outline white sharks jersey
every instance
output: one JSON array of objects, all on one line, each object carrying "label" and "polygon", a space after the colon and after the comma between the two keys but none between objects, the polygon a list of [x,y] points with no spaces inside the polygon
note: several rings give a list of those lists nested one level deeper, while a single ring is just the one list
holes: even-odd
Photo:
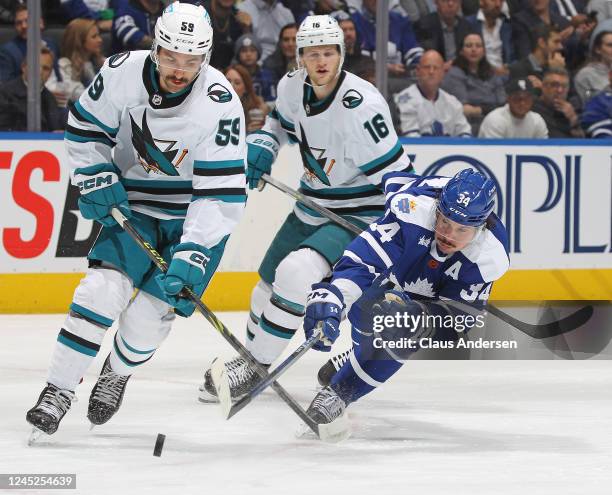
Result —
[{"label": "white sharks jersey", "polygon": [[180,92],[167,94],[160,90],[157,70],[147,51],[123,52],[109,58],[92,83],[70,110],[65,139],[72,176],[75,169],[101,163],[113,163],[127,192],[131,209],[159,219],[185,219],[182,242],[195,242],[210,248],[232,232],[242,213],[246,199],[245,184],[245,121],[241,103],[231,85],[220,72],[209,66],[197,79]]},{"label": "white sharks jersey", "polygon": [[[304,81],[303,69],[284,76],[278,84],[275,110],[268,115],[264,128],[247,136],[248,143],[260,139],[271,139],[279,146],[288,142],[298,144],[304,168],[300,186],[300,192],[319,204],[340,215],[350,215],[368,223],[383,214],[385,201],[381,186],[382,175],[391,171],[412,171],[412,166],[402,147],[394,130],[388,105],[374,86],[354,75],[343,71],[333,92],[325,100],[317,101],[311,86]],[[325,220],[318,213],[297,202],[294,211],[301,220],[310,224],[322,224]]]}]

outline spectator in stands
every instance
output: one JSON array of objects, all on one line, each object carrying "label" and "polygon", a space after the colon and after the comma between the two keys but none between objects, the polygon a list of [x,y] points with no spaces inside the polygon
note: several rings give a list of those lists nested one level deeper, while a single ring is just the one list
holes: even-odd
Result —
[{"label": "spectator in stands", "polygon": [[256,37],[251,34],[246,34],[239,38],[235,46],[235,62],[243,66],[248,72],[253,82],[253,86],[256,94],[261,97],[267,102],[276,100],[276,86],[274,74],[267,69],[261,67],[258,63],[261,55],[261,47]]},{"label": "spectator in stands", "polygon": [[79,18],[92,19],[96,21],[100,31],[110,31],[112,28],[112,21],[114,14],[113,5],[117,0],[60,0],[61,4],[62,12],[67,20],[71,20]]},{"label": "spectator in stands", "polygon": [[434,2],[431,0],[399,0],[399,4],[403,10],[409,18],[414,25],[417,21],[421,18],[433,12],[435,12],[436,8]]},{"label": "spectator in stands", "polygon": [[559,32],[562,42],[566,42],[572,36],[574,29],[570,22],[562,16],[550,9],[550,0],[529,0],[529,6],[512,16],[512,35],[514,43],[514,48],[517,58],[520,59],[528,56],[532,47],[532,36],[535,28],[544,24],[551,27],[554,26]]},{"label": "spectator in stands", "polygon": [[369,56],[362,53],[361,46],[356,27],[354,22],[350,15],[343,11],[335,11],[332,15],[338,22],[344,34],[345,50],[345,57],[343,69],[355,74],[375,68],[374,60]]},{"label": "spectator in stands", "polygon": [[591,43],[590,60],[575,76],[574,81],[576,91],[583,105],[586,101],[597,93],[603,90],[608,84],[608,74],[612,66],[612,31],[604,30],[597,33],[593,32],[594,38]]},{"label": "spectator in stands", "polygon": [[277,0],[245,0],[238,5],[238,9],[249,14],[252,20],[252,32],[258,40],[261,45],[261,61],[264,62],[268,56],[274,52],[277,42],[279,34],[283,26],[295,22],[294,14]]},{"label": "spectator in stands", "polygon": [[[26,5],[18,4],[15,9],[14,16],[14,27],[17,35],[10,41],[0,46],[0,82],[16,79],[21,75],[21,65],[26,56],[27,46],[28,11]],[[51,51],[56,61],[59,54],[59,50],[53,41],[45,36],[42,36],[42,39]],[[44,21],[41,17],[41,32],[44,28]],[[53,69],[57,71],[57,65]]]},{"label": "spectator in stands", "polygon": [[503,81],[501,76],[496,75],[485,55],[484,41],[479,33],[473,33],[467,35],[459,46],[459,51],[443,81],[442,88],[457,98],[463,105],[463,111],[471,126],[473,135],[477,135],[480,124],[485,116],[494,109],[504,104],[506,100]]},{"label": "spectator in stands", "polygon": [[[316,4],[321,0],[280,0],[282,4],[290,10],[294,17],[296,25],[300,25],[303,20],[309,15],[314,15],[313,10],[317,8]],[[329,4],[337,3],[341,6],[344,2],[344,0],[324,0],[320,3],[331,3]]]},{"label": "spectator in stands", "polygon": [[395,95],[394,101],[399,113],[400,127],[400,134],[408,137],[429,136],[448,136],[471,137],[471,131],[470,126],[466,119],[461,102],[451,95],[440,88],[444,75],[444,61],[441,54],[433,50],[428,50],[422,56],[416,70],[417,83]]},{"label": "spectator in stands", "polygon": [[562,48],[561,35],[557,28],[542,24],[535,27],[532,34],[532,51],[528,56],[516,62],[509,67],[510,79],[517,79],[529,78],[534,87],[538,90],[541,88],[541,80],[546,69],[551,68],[565,68],[565,60],[561,52]]},{"label": "spectator in stands", "polygon": [[612,139],[612,69],[609,73],[609,85],[602,91],[590,99],[586,104],[583,111],[581,119],[581,125],[587,137],[594,138]]},{"label": "spectator in stands", "polygon": [[250,15],[244,11],[239,11],[235,5],[236,0],[206,0],[202,4],[210,15],[213,29],[213,49],[210,64],[217,69],[222,70],[229,66],[234,55],[234,47],[236,42],[242,35],[250,32],[252,27],[252,21]]},{"label": "spectator in stands", "polygon": [[442,54],[446,63],[446,68],[448,69],[456,55],[456,51],[465,35],[472,31],[472,27],[465,18],[460,17],[461,4],[461,0],[436,0],[437,11],[421,18],[415,25],[415,32],[418,40],[424,49],[433,49]]},{"label": "spectator in stands", "polygon": [[[349,8],[345,0],[314,0],[314,6],[308,15],[331,15],[336,12],[342,12],[349,13]],[[304,19],[298,19],[298,23],[299,22]]]},{"label": "spectator in stands", "polygon": [[76,101],[93,79],[98,71],[103,65],[105,58],[102,52],[102,39],[96,21],[92,19],[74,19],[69,23],[64,32],[61,49],[62,57],[58,62],[61,79],[52,74],[45,85],[53,94],[60,106],[65,107],[67,102],[72,102]]},{"label": "spectator in stands", "polygon": [[150,49],[154,38],[154,29],[157,18],[161,15],[164,6],[161,0],[117,0],[112,30],[112,47],[113,53],[129,50],[146,49]]},{"label": "spectator in stands", "polygon": [[5,24],[14,24],[15,16],[15,5],[17,2],[17,0],[0,0],[0,23]]},{"label": "spectator in stands", "polygon": [[481,35],[484,41],[486,57],[489,63],[493,66],[495,71],[500,75],[507,74],[507,68],[509,64],[515,61],[512,39],[512,30],[510,20],[502,11],[502,6],[505,0],[480,0],[480,8],[476,14],[465,19],[471,24],[473,30]]},{"label": "spectator in stands", "polygon": [[296,69],[296,36],[298,27],[294,22],[283,27],[280,32],[278,44],[276,49],[266,60],[263,64],[263,68],[269,70],[273,75],[275,86],[286,73]]},{"label": "spectator in stands", "polygon": [[559,68],[554,69],[550,69],[545,73],[543,78],[541,95],[534,104],[533,111],[541,115],[546,123],[549,137],[554,138],[573,138],[584,137],[584,133],[580,127],[579,117],[576,111],[572,105],[567,99],[570,85],[570,78],[568,73],[565,69]]},{"label": "spectator in stands", "polygon": [[[423,51],[418,44],[413,31],[412,24],[408,17],[402,15],[395,11],[389,11],[389,36],[387,66],[391,76],[403,77],[409,70],[415,67]],[[351,13],[363,53],[375,59],[376,43],[376,10],[377,0],[363,0],[362,9]]]},{"label": "spectator in stands", "polygon": [[225,72],[226,77],[233,87],[240,99],[243,107],[246,121],[246,129],[247,133],[263,128],[265,117],[269,110],[268,106],[261,97],[256,94],[254,90],[251,78],[248,72],[243,66],[237,64],[229,66]]},{"label": "spectator in stands", "polygon": [[534,102],[535,89],[528,78],[510,80],[506,86],[507,104],[490,112],[482,122],[479,133],[479,137],[484,138],[548,138],[548,130],[542,117],[531,110]]},{"label": "spectator in stands", "polygon": [[[25,59],[21,62],[21,74],[16,78],[5,83],[0,86],[0,131],[27,131],[27,65]],[[44,85],[53,70],[54,57],[51,51],[46,47],[42,47],[40,57],[41,101],[41,131],[48,131],[60,130],[64,128],[63,115],[51,93],[46,89]]]}]

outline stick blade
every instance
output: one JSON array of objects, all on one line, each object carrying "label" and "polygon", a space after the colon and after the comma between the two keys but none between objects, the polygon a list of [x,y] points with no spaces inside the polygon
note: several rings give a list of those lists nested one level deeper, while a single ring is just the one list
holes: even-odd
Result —
[{"label": "stick blade", "polygon": [[225,419],[229,419],[229,415],[232,404],[230,386],[228,379],[225,361],[221,359],[217,359],[211,366],[211,377],[216,390],[222,412]]}]

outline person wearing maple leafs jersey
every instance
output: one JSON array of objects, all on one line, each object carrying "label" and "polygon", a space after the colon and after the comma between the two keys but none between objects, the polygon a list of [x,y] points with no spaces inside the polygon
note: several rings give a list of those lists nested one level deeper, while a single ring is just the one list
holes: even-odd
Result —
[{"label": "person wearing maple leafs jersey", "polygon": [[[471,169],[464,169],[453,177],[431,176],[421,177],[411,174],[393,172],[385,175],[386,209],[384,215],[350,243],[333,271],[331,282],[314,284],[306,306],[304,328],[308,339],[321,326],[324,337],[314,349],[328,351],[339,334],[339,322],[346,316],[351,323],[354,351],[344,353],[344,359],[336,357],[326,363],[319,372],[319,379],[324,387],[313,401],[307,413],[318,423],[331,423],[342,416],[346,406],[373,390],[393,375],[410,355],[418,350],[421,337],[443,340],[457,340],[457,332],[466,331],[478,321],[477,317],[486,305],[493,283],[505,273],[509,266],[507,234],[503,224],[493,211],[497,189],[494,181]],[[423,321],[383,319],[398,314],[410,317],[438,316],[437,326],[424,325]],[[392,343],[407,344],[405,348],[386,345]],[[406,337],[413,341],[412,346],[404,341]],[[449,327],[445,322],[450,320],[456,324]]]}]

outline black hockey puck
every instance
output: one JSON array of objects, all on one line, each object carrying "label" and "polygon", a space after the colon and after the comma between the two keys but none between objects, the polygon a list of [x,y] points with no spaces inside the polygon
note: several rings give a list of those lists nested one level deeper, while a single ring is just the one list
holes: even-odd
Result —
[{"label": "black hockey puck", "polygon": [[166,436],[164,434],[158,433],[153,453],[154,456],[160,457],[162,452]]}]

